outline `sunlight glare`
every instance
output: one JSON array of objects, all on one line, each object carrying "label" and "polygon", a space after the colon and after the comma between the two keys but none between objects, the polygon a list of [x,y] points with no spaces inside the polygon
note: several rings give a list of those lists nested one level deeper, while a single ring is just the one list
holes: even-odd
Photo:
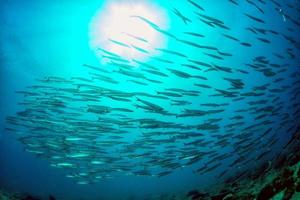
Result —
[{"label": "sunlight glare", "polygon": [[[155,52],[154,48],[162,47],[165,42],[164,39],[160,33],[144,21],[134,16],[139,16],[147,19],[159,26],[165,28],[166,24],[166,18],[163,13],[158,7],[145,2],[145,1],[131,3],[131,1],[115,1],[111,4],[111,0],[106,6],[97,13],[91,23],[90,32],[90,44],[91,48],[98,52],[97,49],[100,48],[118,55],[121,57],[130,61],[134,59],[145,60],[156,53]],[[111,60],[106,57],[103,60],[107,62]]]}]

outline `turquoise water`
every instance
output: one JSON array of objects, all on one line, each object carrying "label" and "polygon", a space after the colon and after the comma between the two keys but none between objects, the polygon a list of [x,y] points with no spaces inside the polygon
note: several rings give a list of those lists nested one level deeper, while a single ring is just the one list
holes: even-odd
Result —
[{"label": "turquoise water", "polygon": [[[260,166],[267,163],[272,165],[277,156],[283,151],[299,127],[300,110],[299,103],[299,76],[300,72],[299,57],[299,1],[171,1],[129,1],[81,1],[71,2],[11,1],[1,3],[1,98],[1,122],[0,183],[1,187],[14,191],[30,193],[45,197],[52,193],[57,199],[156,199],[163,195],[183,196],[192,189],[199,189],[206,192],[225,186],[225,181],[233,177],[247,178]],[[139,33],[135,39],[127,35],[122,41],[115,39],[116,35],[101,36],[103,24],[96,20],[98,15],[106,16],[109,4],[128,5],[131,23],[130,28],[124,26],[125,31],[135,30]],[[146,10],[136,13],[132,9],[141,4]],[[135,27],[134,24],[142,24],[142,28]],[[93,44],[94,39],[103,41]],[[106,26],[110,26],[108,15]],[[138,30],[147,27],[145,32]],[[100,29],[94,30],[93,25]]]}]

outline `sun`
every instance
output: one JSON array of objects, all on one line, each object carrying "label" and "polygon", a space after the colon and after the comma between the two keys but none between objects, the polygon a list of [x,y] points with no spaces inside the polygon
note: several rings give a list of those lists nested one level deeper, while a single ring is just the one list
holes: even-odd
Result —
[{"label": "sun", "polygon": [[[158,52],[154,49],[163,46],[166,42],[162,35],[157,30],[141,19],[146,19],[159,27],[166,28],[167,21],[163,11],[158,6],[145,2],[147,1],[133,1],[128,0],[126,1],[107,1],[106,5],[98,11],[91,21],[90,26],[90,46],[104,62],[112,62],[111,55],[117,55],[123,59],[128,61],[137,60],[144,61]],[[99,48],[110,54],[103,55],[103,51],[99,51]]]}]

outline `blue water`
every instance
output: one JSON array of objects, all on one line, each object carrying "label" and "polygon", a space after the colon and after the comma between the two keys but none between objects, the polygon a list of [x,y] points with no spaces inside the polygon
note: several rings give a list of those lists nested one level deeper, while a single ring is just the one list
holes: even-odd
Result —
[{"label": "blue water", "polygon": [[[196,1],[204,10],[200,10],[188,1],[168,1],[164,0],[144,1],[146,5],[154,5],[161,10],[166,18],[160,29],[176,37],[161,33],[158,34],[163,38],[159,46],[150,46],[156,53],[140,61],[156,67],[162,72],[168,74],[168,79],[141,71],[146,66],[134,64],[132,71],[145,74],[147,78],[163,81],[162,85],[149,82],[147,86],[135,84],[127,81],[133,79],[116,72],[119,68],[103,62],[101,55],[90,46],[91,37],[90,33],[91,21],[97,13],[105,12],[105,5],[112,1],[28,1],[1,1],[0,62],[1,125],[2,131],[0,137],[0,187],[11,191],[31,193],[46,198],[50,193],[58,199],[135,199],[158,198],[162,195],[171,195],[184,196],[189,190],[200,189],[207,191],[214,187],[219,188],[223,186],[224,178],[218,177],[222,171],[228,170],[228,177],[244,171],[254,170],[265,162],[272,162],[293,135],[300,120],[299,112],[294,114],[299,108],[300,73],[299,54],[300,43],[299,38],[300,4],[298,0],[277,1],[254,1],[264,12],[248,2],[244,1],[236,5],[228,1]],[[17,134],[5,130],[9,125],[5,119],[9,116],[15,116],[17,112],[23,110],[23,105],[17,105],[25,99],[14,91],[27,91],[29,86],[41,84],[36,80],[54,76],[70,79],[76,77],[91,78],[92,69],[82,66],[86,64],[99,67],[110,71],[109,77],[118,81],[117,85],[97,80],[95,85],[127,92],[145,92],[151,95],[157,95],[166,88],[175,88],[200,91],[200,96],[186,96],[182,99],[190,101],[192,105],[186,107],[172,106],[169,100],[154,99],[149,97],[140,98],[161,106],[169,112],[179,114],[186,109],[219,109],[198,106],[205,103],[226,103],[225,111],[217,114],[213,118],[221,118],[216,131],[200,130],[205,135],[201,138],[209,143],[202,146],[192,146],[196,150],[207,152],[212,149],[217,155],[227,153],[231,155],[222,161],[221,166],[212,171],[202,174],[193,173],[210,159],[211,155],[194,164],[176,169],[170,174],[162,177],[126,175],[125,173],[111,179],[101,180],[93,184],[79,185],[72,179],[66,177],[71,170],[51,167],[51,160],[45,156],[37,156],[26,151],[23,143],[19,142]],[[143,105],[133,98],[130,103],[124,104],[104,97],[98,105],[129,108],[135,110],[127,117],[138,118],[149,118],[169,122],[181,123],[185,125],[198,125],[208,121],[212,116],[175,117],[146,112],[134,105]],[[238,149],[239,134],[244,133],[241,129],[263,121],[268,119],[270,123],[258,129],[252,128],[247,142],[255,144],[251,151],[243,152]],[[245,86],[236,90],[238,97],[210,96],[218,93],[214,88],[232,92],[230,83],[223,78],[241,79]],[[264,56],[270,64],[276,64],[281,66],[268,66],[275,74],[269,77],[247,64],[253,64],[254,58]],[[266,118],[255,120],[260,111],[248,103],[256,100],[268,100],[262,105],[256,105],[260,108],[269,105],[279,110],[268,114]],[[180,40],[188,41],[205,46],[216,47],[220,52],[233,54],[217,59],[204,53],[209,53],[221,56],[215,51],[202,49],[180,42]],[[221,20],[231,30],[205,24],[195,12]],[[219,70],[205,71],[207,68],[188,61],[189,59],[231,68],[232,73]],[[253,91],[253,87],[257,87],[269,83],[262,96],[244,96],[244,99],[236,100],[242,94]],[[166,68],[176,69],[193,75],[204,76],[208,80],[178,77]],[[225,125],[236,122],[231,118],[236,115],[243,115],[243,125],[236,127],[233,131]],[[132,132],[124,137],[128,141],[139,141],[140,127],[136,127]],[[241,155],[248,157],[249,162],[228,166]],[[174,7],[192,21],[185,24],[174,12]],[[224,147],[214,144],[220,140],[218,136],[227,135],[228,142]],[[156,144],[157,155],[165,156],[165,144]],[[183,142],[179,141],[172,143],[179,148],[172,151],[181,156],[179,149],[192,139]],[[161,48],[178,52],[187,57],[156,51],[155,48]],[[194,83],[208,84],[213,89],[206,89],[194,86]],[[181,66],[188,63],[200,67],[201,71]],[[271,152],[262,159],[257,160],[257,156],[266,150]],[[136,161],[126,158],[129,166],[134,170]],[[173,61],[174,64],[165,64],[152,57]],[[203,37],[194,37],[183,32],[193,32],[203,35]],[[250,19],[245,13],[263,20],[263,23]],[[239,42],[226,38],[223,33],[237,38]],[[265,137],[260,137],[268,128],[273,128]],[[139,1],[113,1],[133,4]],[[270,43],[262,42],[256,38],[266,38]],[[251,44],[251,47],[241,45],[242,42]],[[273,139],[277,139],[273,145],[268,144]],[[238,113],[239,108],[247,111]],[[282,81],[276,82],[276,78],[282,78]],[[140,159],[137,163],[142,164],[144,160]],[[246,73],[238,72],[237,69],[248,72]],[[112,152],[111,157],[119,157]],[[271,89],[283,89],[278,92]],[[84,101],[83,105],[92,104]],[[279,72],[282,68],[287,71]],[[142,82],[147,80],[135,79]],[[169,129],[158,130],[163,132]],[[80,152],[81,145],[77,146]],[[277,96],[278,100],[272,102]],[[267,30],[275,31],[275,34]],[[89,119],[93,120],[94,115]],[[71,103],[75,107],[79,106]],[[286,131],[292,127],[291,131]]]}]

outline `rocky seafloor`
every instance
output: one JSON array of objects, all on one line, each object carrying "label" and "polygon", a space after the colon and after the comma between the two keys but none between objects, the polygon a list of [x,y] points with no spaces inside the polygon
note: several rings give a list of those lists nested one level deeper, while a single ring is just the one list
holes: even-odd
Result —
[{"label": "rocky seafloor", "polygon": [[229,183],[217,192],[208,194],[200,190],[191,190],[186,196],[191,200],[300,200],[300,132],[294,135],[294,136],[289,144],[273,161],[266,161],[266,163],[252,175],[237,182],[233,182]]}]

